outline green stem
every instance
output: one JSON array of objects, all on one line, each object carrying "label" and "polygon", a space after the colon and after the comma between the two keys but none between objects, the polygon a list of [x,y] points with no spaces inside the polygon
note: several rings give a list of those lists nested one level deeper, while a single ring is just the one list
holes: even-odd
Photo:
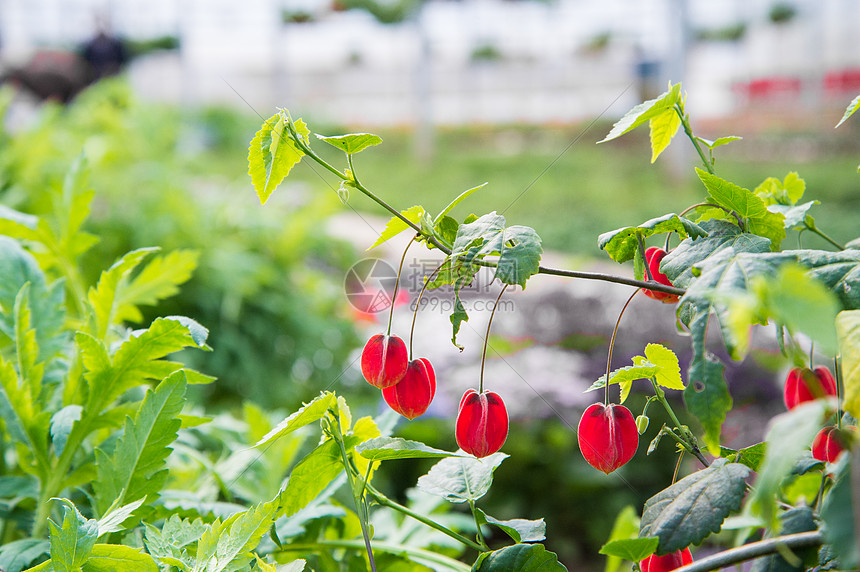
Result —
[{"label": "green stem", "polygon": [[840,250],[844,250],[847,248],[845,246],[840,244],[823,232],[816,227],[814,223],[810,225],[809,222],[805,222],[806,228],[812,232],[818,235],[836,248]]},{"label": "green stem", "polygon": [[334,418],[334,435],[340,449],[345,472],[348,480],[348,485],[353,496],[356,512],[359,517],[359,519],[365,547],[368,557],[370,566],[372,572],[376,572],[376,567],[371,544],[370,539],[368,523],[369,517],[365,505],[356,493],[355,485],[351,467],[349,460],[340,426],[339,414],[336,408],[330,409]]},{"label": "green stem", "polygon": [[478,544],[466,537],[408,508],[390,499],[371,485],[367,484],[367,493],[379,504],[396,510],[446,535],[479,552],[485,552],[489,549]]},{"label": "green stem", "polygon": [[681,103],[676,103],[675,109],[679,117],[685,133],[693,144],[702,162],[706,169],[710,174],[715,175],[715,171],[713,165],[705,155],[698,141],[694,135],[688,118]]},{"label": "green stem", "polygon": [[650,270],[650,267],[647,260],[645,251],[646,251],[643,237],[641,232],[637,232],[636,235],[638,243],[640,255],[641,255],[645,269],[645,274],[649,282],[654,282],[654,279]]},{"label": "green stem", "polygon": [[[435,563],[460,572],[469,572],[471,567],[447,556],[433,552],[405,545],[381,542],[376,542],[375,549],[392,554],[405,554],[411,557],[417,557],[422,560]],[[283,550],[274,554],[287,554],[297,552],[316,552],[327,553],[334,549],[345,549],[360,550],[363,546],[360,541],[352,540],[321,540],[314,543],[299,543],[286,545]]]},{"label": "green stem", "polygon": [[482,532],[481,528],[481,524],[479,520],[476,506],[474,500],[470,499],[468,500],[472,514],[475,521],[477,534],[477,539],[479,544],[485,548],[485,550],[489,550]]},{"label": "green stem", "polygon": [[[675,426],[682,435],[686,436],[688,430],[683,425],[679,420],[671,406],[666,398],[665,393],[658,384],[653,376],[650,380],[655,391],[657,397],[670,417]],[[696,444],[689,441],[686,437],[682,438],[673,432],[669,432],[677,441],[683,445],[685,449],[696,457],[705,467],[709,466],[708,462],[705,458]]]},{"label": "green stem", "polygon": [[677,569],[675,572],[708,572],[714,570],[720,570],[742,562],[763,556],[777,553],[784,548],[794,550],[818,546],[824,543],[823,533],[819,530],[776,537],[754,542],[717,553]]}]

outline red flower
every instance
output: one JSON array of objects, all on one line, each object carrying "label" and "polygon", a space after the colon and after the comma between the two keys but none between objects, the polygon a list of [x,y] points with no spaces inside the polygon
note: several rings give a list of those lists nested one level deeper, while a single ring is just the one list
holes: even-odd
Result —
[{"label": "red flower", "polygon": [[364,347],[361,357],[361,368],[364,378],[373,386],[382,389],[395,384],[401,380],[406,372],[408,361],[408,353],[404,343],[398,336],[387,336],[379,334],[372,337]]},{"label": "red flower", "polygon": [[[666,250],[656,247],[649,247],[645,252],[645,259],[652,277],[654,281],[668,286],[672,286],[671,281],[659,270],[661,261],[667,254]],[[654,291],[647,289],[643,289],[644,294],[647,296],[665,303],[676,303],[679,299],[678,295]]]},{"label": "red flower", "polygon": [[845,436],[836,426],[830,426],[821,429],[814,439],[812,447],[812,453],[814,458],[821,461],[830,463],[835,461],[841,452],[845,450],[847,446]]},{"label": "red flower", "polygon": [[642,572],[669,572],[693,562],[692,556],[689,547],[685,549],[661,556],[651,555],[640,563]]},{"label": "red flower", "polygon": [[836,382],[827,367],[820,366],[812,370],[808,368],[794,368],[789,372],[784,389],[784,401],[789,410],[804,402],[827,396],[837,396]]},{"label": "red flower", "polygon": [[629,409],[621,405],[611,404],[607,407],[600,403],[595,403],[585,410],[578,426],[578,442],[584,458],[592,466],[608,474],[625,464],[632,458],[638,448],[639,436],[636,423]]},{"label": "red flower", "polygon": [[498,451],[505,442],[508,432],[508,415],[503,401],[498,394],[488,391],[479,394],[473,389],[469,389],[463,396],[460,403],[456,423],[456,440],[461,449],[479,458],[488,456]]},{"label": "red flower", "polygon": [[422,415],[427,409],[435,394],[436,384],[435,373],[429,361],[425,358],[420,358],[409,362],[405,375],[399,382],[382,390],[382,394],[384,399],[392,409],[410,420]]}]

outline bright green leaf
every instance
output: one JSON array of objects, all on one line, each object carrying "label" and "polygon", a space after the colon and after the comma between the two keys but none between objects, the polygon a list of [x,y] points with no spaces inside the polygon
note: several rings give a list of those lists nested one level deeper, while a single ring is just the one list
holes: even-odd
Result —
[{"label": "bright green leaf", "polygon": [[69,405],[62,408],[53,415],[51,419],[50,432],[53,448],[56,456],[60,457],[65,447],[66,442],[74,424],[81,418],[82,408],[80,405]]},{"label": "bright green leaf", "polygon": [[486,182],[482,184],[464,191],[448,204],[434,220],[433,222],[437,223],[459,204],[461,202],[477,191],[485,187],[488,183]]},{"label": "bright green leaf", "polygon": [[677,356],[669,349],[659,344],[651,343],[645,347],[645,357],[649,363],[660,368],[655,377],[658,384],[669,389],[684,390],[685,386],[680,373],[680,368]]},{"label": "bright green leaf", "polygon": [[400,438],[378,437],[364,442],[356,447],[356,451],[364,458],[375,461],[410,458],[440,458],[458,456],[462,456],[462,453],[450,452],[432,448],[421,442],[411,441]]},{"label": "bright green leaf", "polygon": [[355,133],[337,136],[324,136],[316,134],[317,138],[343,151],[348,154],[354,154],[359,152],[368,147],[377,145],[382,143],[382,138],[377,135],[366,133]]},{"label": "bright green leaf", "polygon": [[486,514],[480,509],[476,509],[478,516],[482,521],[482,524],[490,524],[496,526],[508,535],[515,543],[536,542],[544,540],[546,531],[546,524],[543,519],[533,520],[521,519],[499,520]]},{"label": "bright green leaf", "polygon": [[599,551],[602,554],[633,562],[639,562],[651,555],[657,550],[659,539],[655,537],[646,537],[644,538],[636,538],[620,539],[609,542],[603,545]]},{"label": "bright green leaf", "polygon": [[844,389],[843,408],[856,418],[860,418],[860,310],[841,311],[835,320],[839,347],[841,357],[842,375]]},{"label": "bright green leaf", "polygon": [[31,538],[27,538],[6,543],[0,546],[0,569],[9,572],[19,572],[25,569],[34,561],[50,554],[50,544],[47,540]]},{"label": "bright green leaf", "polygon": [[614,139],[629,132],[667,110],[673,108],[679,99],[681,84],[679,83],[674,85],[670,85],[669,90],[654,99],[646,101],[636,106],[625,114],[620,120],[615,123],[610,131],[604,139],[597,143],[602,143]]},{"label": "bright green leaf", "polygon": [[428,473],[420,477],[417,484],[418,488],[428,493],[442,497],[450,502],[457,503],[477,500],[487,493],[492,483],[494,470],[509,456],[503,453],[495,453],[481,459],[466,457],[451,457],[443,459],[435,464]]},{"label": "bright green leaf", "polygon": [[99,339],[104,339],[110,326],[117,323],[117,313],[120,308],[120,294],[122,287],[121,281],[127,276],[142,262],[144,258],[157,251],[157,248],[141,248],[127,253],[113,264],[108,270],[103,271],[97,285],[90,289],[87,297],[93,312],[94,323],[90,333]]},{"label": "bright green leaf", "polygon": [[762,442],[736,451],[725,447],[721,447],[720,456],[734,463],[740,463],[745,465],[754,471],[758,471],[766,450],[766,443]]},{"label": "bright green leaf", "polygon": [[[636,538],[638,534],[640,520],[637,511],[632,505],[628,505],[618,513],[609,536],[605,545],[617,540]],[[603,572],[616,572],[622,564],[622,557],[616,556],[609,554],[607,557],[606,565]]]},{"label": "bright green leaf", "polygon": [[654,163],[659,156],[668,146],[680,127],[681,123],[680,117],[674,108],[670,107],[664,110],[649,121],[651,145],[652,151],[651,163]]},{"label": "bright green leaf", "polygon": [[146,305],[153,306],[159,301],[175,295],[179,290],[178,286],[189,280],[197,264],[199,253],[191,250],[178,250],[165,255],[156,256],[131,280],[120,291],[117,296],[115,318],[117,322],[129,321],[134,322],[141,322],[143,318],[137,306]]},{"label": "bright green leaf", "polygon": [[710,149],[712,150],[718,147],[731,143],[735,141],[742,140],[742,137],[738,136],[724,136],[712,141],[701,137],[696,137],[696,139],[706,145]]},{"label": "bright green leaf", "polygon": [[846,120],[854,114],[860,106],[860,96],[856,96],[852,101],[847,107],[843,116],[837,124],[836,127],[838,127],[843,124]]},{"label": "bright green leaf", "polygon": [[336,442],[330,439],[321,444],[299,462],[291,471],[284,496],[283,516],[290,516],[306,506],[320,494],[343,470],[343,463],[340,450]]},{"label": "bright green leaf", "polygon": [[682,238],[703,238],[709,234],[700,226],[685,218],[681,218],[677,214],[671,213],[647,221],[637,226],[625,227],[601,234],[598,238],[598,247],[606,251],[609,256],[617,262],[622,263],[634,258],[634,253],[639,247],[638,235],[642,236],[643,240],[653,235],[675,232]]},{"label": "bright green leaf", "polygon": [[290,433],[298,429],[321,419],[332,404],[335,399],[335,394],[331,392],[324,392],[286,418],[276,426],[257,442],[253,447],[259,447]]},{"label": "bright green leaf", "polygon": [[540,544],[517,544],[494,551],[480,554],[472,568],[472,572],[566,572],[567,568],[559,562],[556,554],[548,551]]},{"label": "bright green leaf", "polygon": [[[387,223],[377,240],[366,250],[370,250],[382,244],[405,230],[410,228],[400,217],[393,216]],[[400,212],[402,216],[417,226],[425,214],[424,208],[420,205],[416,205]]]},{"label": "bright green leaf", "polygon": [[[609,380],[610,385],[617,383],[624,385],[628,385],[637,380],[644,379],[649,379],[657,374],[661,370],[659,366],[646,362],[623,367],[614,370],[610,373]],[[606,377],[604,374],[585,391],[587,392],[595,390],[605,387],[606,383]]]},{"label": "bright green leaf", "polygon": [[56,499],[63,503],[63,520],[61,525],[49,519],[48,524],[50,529],[51,559],[52,567],[55,572],[77,572],[87,560],[94,547],[98,534],[98,525],[97,521],[83,517],[72,502],[66,499]]},{"label": "bright green leaf", "polygon": [[[248,171],[261,204],[265,204],[272,193],[304,155],[290,136],[287,123],[289,119],[285,111],[279,111],[267,120],[256,134],[250,143],[248,157],[249,167]],[[295,129],[299,136],[306,139],[310,132],[300,119],[293,123]]]}]

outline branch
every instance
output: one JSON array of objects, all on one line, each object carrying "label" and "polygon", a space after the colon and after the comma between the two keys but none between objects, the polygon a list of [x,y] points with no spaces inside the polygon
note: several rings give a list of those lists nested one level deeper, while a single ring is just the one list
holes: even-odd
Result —
[{"label": "branch", "polygon": [[813,531],[782,536],[763,540],[751,543],[735,548],[723,551],[677,569],[674,572],[705,572],[716,570],[759,557],[778,553],[780,547],[785,547],[791,549],[799,549],[819,546],[824,543],[823,534],[819,531]]}]

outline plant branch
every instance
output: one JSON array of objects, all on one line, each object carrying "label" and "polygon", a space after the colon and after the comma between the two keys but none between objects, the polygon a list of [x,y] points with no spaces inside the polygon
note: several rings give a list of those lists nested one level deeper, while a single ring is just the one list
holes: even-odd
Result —
[{"label": "plant branch", "polygon": [[715,171],[712,163],[705,155],[698,141],[692,132],[692,128],[688,116],[687,116],[681,103],[675,103],[675,109],[679,117],[685,133],[693,144],[702,162],[706,169],[710,174],[714,175]]},{"label": "plant branch", "polygon": [[[375,546],[377,550],[397,555],[403,554],[418,557],[422,560],[439,564],[448,569],[464,572],[469,572],[471,567],[461,562],[447,556],[434,552],[401,544],[381,542],[376,542]],[[358,540],[320,540],[314,543],[298,543],[284,545],[283,549],[275,554],[287,554],[291,552],[319,552],[328,553],[334,549],[345,549],[360,550],[364,545]]]},{"label": "plant branch", "polygon": [[681,212],[678,216],[682,217],[691,210],[701,207],[711,207],[723,210],[725,212],[733,216],[737,221],[738,225],[742,230],[746,231],[745,225],[742,217],[735,211],[717,204],[711,203],[703,202],[692,205]]},{"label": "plant branch", "polygon": [[[685,430],[665,396],[665,392],[660,388],[653,376],[650,380],[654,388],[657,398],[661,403],[679,432],[683,435],[687,435],[689,430]],[[703,466],[708,467],[709,463],[703,455],[698,447],[694,442],[690,442],[688,438],[683,438],[671,431],[667,431],[674,438],[689,452],[693,455],[701,462]]]},{"label": "plant branch", "polygon": [[752,559],[778,553],[781,548],[798,549],[820,546],[824,541],[822,531],[815,531],[788,535],[762,540],[724,551],[704,558],[698,561],[675,570],[675,572],[705,572],[722,569]]},{"label": "plant branch", "polygon": [[826,234],[815,226],[814,222],[804,221],[807,229],[814,233],[818,235],[825,240],[835,247],[840,250],[844,250],[847,248],[845,246],[840,244]]}]

